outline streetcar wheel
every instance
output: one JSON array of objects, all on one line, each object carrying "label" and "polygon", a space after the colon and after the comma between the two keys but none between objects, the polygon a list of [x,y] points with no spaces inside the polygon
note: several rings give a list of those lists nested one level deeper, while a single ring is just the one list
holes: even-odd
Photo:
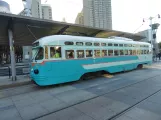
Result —
[{"label": "streetcar wheel", "polygon": [[141,65],[140,63],[137,67],[137,69],[142,69],[143,67],[142,63]]}]

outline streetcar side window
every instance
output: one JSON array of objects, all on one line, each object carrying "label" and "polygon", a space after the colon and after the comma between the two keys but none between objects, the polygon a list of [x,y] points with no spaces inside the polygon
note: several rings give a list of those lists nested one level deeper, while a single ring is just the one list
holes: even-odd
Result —
[{"label": "streetcar side window", "polygon": [[108,50],[108,56],[113,56],[113,50]]},{"label": "streetcar side window", "polygon": [[57,46],[55,47],[50,47],[50,58],[61,58],[61,47]]},{"label": "streetcar side window", "polygon": [[136,55],[136,50],[132,50],[132,55]]},{"label": "streetcar side window", "polygon": [[113,44],[112,43],[108,43],[108,46],[113,46]]},{"label": "streetcar side window", "polygon": [[144,54],[147,54],[147,52],[148,51],[144,50]]},{"label": "streetcar side window", "polygon": [[101,46],[106,46],[106,43],[101,43]]},{"label": "streetcar side window", "polygon": [[102,57],[107,56],[107,50],[102,50]]},{"label": "streetcar side window", "polygon": [[68,45],[74,45],[74,42],[68,41],[67,41],[63,44]]},{"label": "streetcar side window", "polygon": [[92,46],[92,42],[86,42],[85,45],[88,46]]},{"label": "streetcar side window", "polygon": [[119,44],[120,47],[123,47],[123,44]]},{"label": "streetcar side window", "polygon": [[118,50],[114,50],[114,55],[117,56],[119,55],[119,51]]},{"label": "streetcar side window", "polygon": [[124,55],[124,54],[123,50],[120,50],[120,55]]},{"label": "streetcar side window", "polygon": [[119,46],[117,45],[119,44],[114,44],[115,47]]},{"label": "streetcar side window", "polygon": [[94,43],[94,46],[100,46],[100,43]]},{"label": "streetcar side window", "polygon": [[76,45],[79,46],[83,46],[83,42],[76,42]]},{"label": "streetcar side window", "polygon": [[77,50],[77,58],[84,58],[84,50]]},{"label": "streetcar side window", "polygon": [[132,55],[132,50],[129,50],[128,53],[128,55]]},{"label": "streetcar side window", "polygon": [[150,54],[149,50],[147,50],[147,54]]},{"label": "streetcar side window", "polygon": [[67,50],[65,51],[66,55],[66,59],[74,59],[74,50]]},{"label": "streetcar side window", "polygon": [[128,55],[128,50],[124,50],[124,54],[127,55]]},{"label": "streetcar side window", "polygon": [[94,50],[95,57],[100,57],[100,50]]},{"label": "streetcar side window", "polygon": [[137,50],[137,55],[140,55],[141,53],[141,51],[139,50]]},{"label": "streetcar side window", "polygon": [[152,54],[152,50],[150,48],[149,53],[150,54]]},{"label": "streetcar side window", "polygon": [[86,50],[86,57],[92,57],[93,55],[93,51],[91,50]]}]

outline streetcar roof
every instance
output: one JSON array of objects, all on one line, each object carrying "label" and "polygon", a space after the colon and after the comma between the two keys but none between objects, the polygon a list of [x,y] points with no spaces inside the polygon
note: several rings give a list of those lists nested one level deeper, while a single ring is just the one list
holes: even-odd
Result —
[{"label": "streetcar roof", "polygon": [[151,45],[148,43],[144,42],[140,42],[129,40],[128,41],[125,37],[125,40],[121,39],[119,41],[117,37],[117,39],[113,38],[99,38],[89,37],[79,36],[63,35],[54,35],[50,36],[47,36],[39,39],[34,42],[34,43],[39,42],[40,47],[41,46],[46,45],[52,45],[53,41],[55,46],[55,42],[56,43],[60,44],[58,43],[67,41],[76,42],[107,42],[112,43],[127,44],[136,44]]}]

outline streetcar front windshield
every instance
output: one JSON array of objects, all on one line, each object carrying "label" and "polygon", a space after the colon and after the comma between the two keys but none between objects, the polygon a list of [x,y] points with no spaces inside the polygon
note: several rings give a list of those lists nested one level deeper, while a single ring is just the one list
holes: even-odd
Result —
[{"label": "streetcar front windshield", "polygon": [[41,47],[37,48],[32,49],[32,59],[38,60],[42,60],[44,57],[44,49]]},{"label": "streetcar front windshield", "polygon": [[32,61],[34,59],[39,49],[37,48],[33,48],[32,51]]}]

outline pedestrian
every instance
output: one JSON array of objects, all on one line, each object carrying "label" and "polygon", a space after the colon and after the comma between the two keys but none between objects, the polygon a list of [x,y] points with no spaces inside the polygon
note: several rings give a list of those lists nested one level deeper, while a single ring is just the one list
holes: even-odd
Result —
[{"label": "pedestrian", "polygon": [[159,59],[160,61],[161,59],[161,51],[158,55]]}]

